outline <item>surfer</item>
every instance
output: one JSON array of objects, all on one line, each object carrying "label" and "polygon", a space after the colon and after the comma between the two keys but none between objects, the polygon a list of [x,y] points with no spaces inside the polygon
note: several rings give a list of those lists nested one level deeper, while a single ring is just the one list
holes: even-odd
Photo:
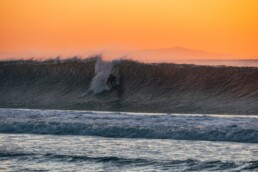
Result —
[{"label": "surfer", "polygon": [[114,75],[110,74],[110,76],[109,76],[107,81],[106,84],[106,85],[111,87],[115,85],[116,83],[116,77]]}]

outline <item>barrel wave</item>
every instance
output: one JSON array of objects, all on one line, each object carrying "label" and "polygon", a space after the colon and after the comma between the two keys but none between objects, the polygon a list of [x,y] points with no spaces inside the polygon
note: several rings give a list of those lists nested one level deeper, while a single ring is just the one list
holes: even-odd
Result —
[{"label": "barrel wave", "polygon": [[[119,84],[112,88],[107,89],[100,87],[95,92],[92,84],[97,72],[95,68],[99,57],[82,60],[77,59],[38,61],[21,60],[21,61],[9,61],[0,62],[0,103],[1,107],[12,108],[37,108],[60,109],[97,110],[147,112],[188,113],[223,114],[258,114],[258,68],[254,67],[203,66],[180,64],[146,64],[128,60],[117,61],[112,67],[119,69]],[[108,77],[107,73],[103,72],[103,76]]]}]

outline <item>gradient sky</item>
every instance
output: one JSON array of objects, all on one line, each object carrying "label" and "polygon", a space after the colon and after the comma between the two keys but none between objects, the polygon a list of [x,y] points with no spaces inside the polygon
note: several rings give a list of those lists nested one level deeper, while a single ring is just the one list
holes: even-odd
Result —
[{"label": "gradient sky", "polygon": [[123,51],[128,50],[153,49],[161,48],[182,47],[216,53],[228,53],[236,55],[237,58],[258,58],[258,0],[0,0],[0,58],[11,56],[23,57],[32,52],[44,56],[55,54],[64,56],[83,52],[105,50],[119,50]]}]

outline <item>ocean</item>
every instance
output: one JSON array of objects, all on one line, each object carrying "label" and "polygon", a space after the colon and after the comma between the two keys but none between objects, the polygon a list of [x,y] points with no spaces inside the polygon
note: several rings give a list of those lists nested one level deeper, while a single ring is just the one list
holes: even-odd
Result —
[{"label": "ocean", "polygon": [[[148,64],[125,60],[109,62],[102,61],[96,58],[82,60],[80,59],[55,60],[45,61],[9,61],[0,62],[0,107],[5,108],[63,109],[86,110],[146,112],[178,113],[199,114],[237,114],[258,115],[258,67],[211,66],[207,66],[184,64]],[[110,74],[116,75],[117,86],[110,88],[105,85]]]},{"label": "ocean", "polygon": [[[252,171],[258,171],[258,74],[257,61],[237,62],[241,66],[214,65],[216,66],[185,64],[149,64],[126,60],[117,60],[110,62],[103,61],[98,57],[83,60],[77,58],[63,60],[57,59],[42,61],[25,60],[7,61],[0,62],[0,171],[6,172],[49,171],[59,172],[68,171],[105,171],[109,172],[128,171]],[[111,74],[113,79],[109,80]]]},{"label": "ocean", "polygon": [[61,110],[19,109],[0,109],[0,171],[96,171],[258,171],[258,117],[254,115],[223,115],[152,113],[105,112],[91,111]]}]

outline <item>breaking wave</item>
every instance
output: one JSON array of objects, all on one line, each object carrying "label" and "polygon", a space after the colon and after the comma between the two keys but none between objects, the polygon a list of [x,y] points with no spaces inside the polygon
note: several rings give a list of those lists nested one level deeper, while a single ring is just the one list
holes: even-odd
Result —
[{"label": "breaking wave", "polygon": [[67,135],[79,135],[98,136],[116,138],[137,138],[160,139],[194,140],[221,141],[225,141],[249,143],[258,143],[258,127],[257,129],[258,118],[255,116],[243,117],[245,116],[235,116],[229,115],[225,116],[201,115],[187,115],[165,114],[146,114],[103,112],[72,111],[58,110],[32,110],[10,109],[0,109],[0,133],[19,133],[42,134]]},{"label": "breaking wave", "polygon": [[84,60],[75,59],[61,60],[52,60],[40,62],[36,61],[20,61],[0,62],[0,107],[39,108],[66,109],[103,110],[120,111],[164,112],[179,113],[205,113],[228,114],[258,114],[258,68],[252,67],[203,66],[193,65],[169,64],[147,64],[126,60],[118,61],[115,65],[119,70],[119,84],[115,87],[111,88],[107,88],[105,84],[109,75],[114,68],[114,62],[102,62],[98,57]]}]

